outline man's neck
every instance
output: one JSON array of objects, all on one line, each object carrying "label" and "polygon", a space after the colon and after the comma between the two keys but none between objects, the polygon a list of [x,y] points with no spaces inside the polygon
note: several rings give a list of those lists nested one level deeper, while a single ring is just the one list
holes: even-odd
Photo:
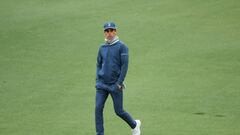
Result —
[{"label": "man's neck", "polygon": [[114,37],[114,38],[110,40],[106,39],[105,40],[106,44],[111,45],[112,45],[119,41],[119,37],[117,36]]}]

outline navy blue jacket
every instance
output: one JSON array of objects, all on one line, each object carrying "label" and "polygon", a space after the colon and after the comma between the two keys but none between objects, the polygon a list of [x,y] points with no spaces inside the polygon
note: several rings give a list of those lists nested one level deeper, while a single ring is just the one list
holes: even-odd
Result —
[{"label": "navy blue jacket", "polygon": [[98,53],[97,60],[96,79],[97,82],[102,82],[106,84],[117,84],[122,85],[124,80],[127,73],[128,67],[128,48],[123,42],[119,41],[111,45],[105,44],[100,47]]}]

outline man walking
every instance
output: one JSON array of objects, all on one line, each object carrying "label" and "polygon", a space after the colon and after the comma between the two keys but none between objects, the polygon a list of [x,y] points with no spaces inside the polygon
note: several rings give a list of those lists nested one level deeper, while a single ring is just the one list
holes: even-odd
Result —
[{"label": "man walking", "polygon": [[109,94],[111,95],[113,101],[115,113],[122,119],[131,127],[132,131],[132,135],[140,135],[140,127],[141,123],[140,120],[134,120],[123,108],[123,91],[125,87],[123,83],[128,69],[128,49],[126,45],[118,39],[116,25],[112,22],[108,22],[103,25],[104,30],[105,42],[99,49],[97,58],[96,77],[96,94],[95,119],[96,131],[96,135],[104,135],[103,116],[103,110],[105,102]]}]

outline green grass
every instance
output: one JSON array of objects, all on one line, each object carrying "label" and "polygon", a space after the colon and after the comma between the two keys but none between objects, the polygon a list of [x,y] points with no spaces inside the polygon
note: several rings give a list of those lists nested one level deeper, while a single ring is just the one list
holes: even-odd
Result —
[{"label": "green grass", "polygon": [[[45,0],[25,1],[0,1],[0,130],[0,135],[95,135],[94,116],[95,84],[95,73],[96,57],[99,45],[103,42],[102,24],[106,21],[115,21],[119,29],[119,36],[128,46],[130,50],[130,58],[129,71],[126,79],[127,89],[124,94],[124,102],[125,108],[134,118],[142,119],[142,135],[240,135],[240,91],[240,37],[240,14],[239,0],[207,0],[203,1],[197,0],[153,0],[149,1],[143,0],[123,1],[95,0],[55,0],[49,1]],[[130,128],[114,114],[111,98],[109,98],[106,104],[104,115],[106,135],[130,135]]]}]

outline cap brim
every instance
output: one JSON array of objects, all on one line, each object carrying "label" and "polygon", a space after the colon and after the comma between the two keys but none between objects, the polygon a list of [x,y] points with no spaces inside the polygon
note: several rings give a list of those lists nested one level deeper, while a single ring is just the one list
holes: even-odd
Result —
[{"label": "cap brim", "polygon": [[107,27],[103,29],[105,30],[104,31],[108,29],[115,29],[116,31],[116,27]]}]

